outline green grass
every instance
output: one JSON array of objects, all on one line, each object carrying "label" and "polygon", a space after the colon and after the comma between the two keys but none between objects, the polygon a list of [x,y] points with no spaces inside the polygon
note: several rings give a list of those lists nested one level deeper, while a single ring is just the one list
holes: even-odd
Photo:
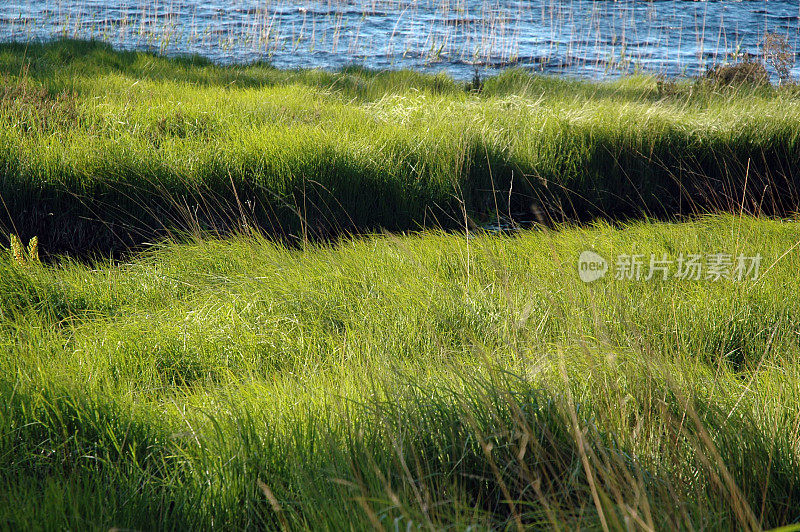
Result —
[{"label": "green grass", "polygon": [[[800,522],[800,313],[797,303],[800,239],[799,223],[717,215],[683,223],[638,223],[524,232],[516,236],[456,235],[379,236],[291,250],[254,236],[161,245],[126,264],[61,262],[20,266],[4,250],[0,268],[0,524],[15,529],[309,528],[318,529],[513,529],[518,527],[754,529]],[[576,260],[585,248],[609,258],[628,253],[726,253],[764,256],[758,281],[578,281]]]},{"label": "green grass", "polygon": [[714,210],[774,214],[796,211],[800,128],[800,102],[795,88],[724,88],[688,83],[660,86],[655,78],[634,77],[606,83],[568,81],[513,71],[486,80],[481,94],[470,93],[452,78],[407,72],[373,72],[354,67],[337,72],[281,71],[262,65],[219,67],[198,58],[166,59],[142,53],[122,53],[97,43],[67,41],[48,44],[0,44],[0,200],[0,229],[28,238],[38,234],[46,251],[90,252],[125,249],[173,232],[228,232],[254,226],[272,235],[298,240],[385,229],[450,228],[510,215],[544,221],[677,215]]},{"label": "green grass", "polygon": [[[121,53],[96,43],[66,41],[44,45],[0,44],[0,231],[38,238],[47,261],[22,263],[11,250],[0,250],[0,525],[14,529],[416,529],[623,528],[760,529],[800,523],[800,280],[800,226],[797,221],[800,100],[794,87],[728,87],[636,77],[603,84],[562,80],[508,71],[474,93],[449,78],[406,72],[276,70],[267,65],[220,67],[198,58],[167,59],[141,53]],[[588,248],[610,259],[632,253],[676,258],[682,253],[762,255],[758,280],[578,281],[576,258]],[[506,216],[542,221],[537,230],[507,235],[487,235],[474,225]],[[609,222],[630,217],[670,217],[719,210],[733,212],[676,222]],[[156,241],[146,252],[130,254],[120,263],[96,255]],[[789,215],[783,222],[746,213]],[[379,233],[434,227],[418,234]],[[607,219],[579,227],[562,222]]]}]

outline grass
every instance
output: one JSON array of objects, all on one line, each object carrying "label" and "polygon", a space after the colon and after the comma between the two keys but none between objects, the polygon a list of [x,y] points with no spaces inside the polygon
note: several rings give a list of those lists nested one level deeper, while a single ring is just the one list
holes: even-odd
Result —
[{"label": "grass", "polygon": [[[7,249],[0,263],[0,524],[13,529],[203,528],[388,529],[623,528],[761,529],[800,522],[800,387],[800,318],[795,296],[800,259],[799,224],[723,214],[682,223],[597,224],[500,236],[434,233],[344,240],[335,245],[289,249],[254,235],[162,245],[125,263],[61,261],[18,265]],[[725,253],[763,256],[761,275],[756,281],[578,281],[575,261],[584,248],[610,258],[629,253]]]},{"label": "grass", "polygon": [[81,253],[119,251],[178,232],[226,234],[251,228],[288,240],[327,239],[354,233],[427,227],[451,228],[503,218],[557,222],[601,218],[664,217],[719,210],[782,215],[797,209],[800,108],[796,87],[727,87],[704,83],[663,83],[654,78],[634,77],[611,82],[591,83],[536,76],[514,70],[485,80],[480,94],[449,78],[408,72],[374,72],[355,67],[336,72],[275,70],[264,64],[220,67],[199,58],[166,59],[144,53],[118,52],[98,42],[63,41],[49,44],[2,44],[0,50],[3,91],[0,100],[0,228],[25,240],[37,234],[45,251]]},{"label": "grass", "polygon": [[[562,80],[513,71],[466,86],[446,77],[404,72],[276,70],[265,64],[219,67],[199,58],[167,59],[141,53],[122,53],[97,43],[66,41],[42,45],[0,44],[0,230],[16,235],[0,253],[0,527],[16,529],[525,529],[766,529],[800,523],[800,316],[796,302],[800,264],[800,228],[796,219],[800,110],[796,88],[631,78],[601,83]],[[586,249],[613,261],[626,254],[676,258],[689,253],[762,256],[760,276],[744,280],[578,280],[577,258]],[[535,221],[535,230],[489,235],[478,224]],[[97,255],[155,242],[119,261]]]}]

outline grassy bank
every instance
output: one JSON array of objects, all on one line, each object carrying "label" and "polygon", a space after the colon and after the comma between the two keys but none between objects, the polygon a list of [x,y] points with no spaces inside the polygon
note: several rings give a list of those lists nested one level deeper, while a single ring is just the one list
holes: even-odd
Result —
[{"label": "grassy bank", "polygon": [[141,53],[120,53],[96,43],[62,42],[45,45],[0,45],[0,125],[0,228],[27,238],[38,234],[45,250],[81,252],[125,248],[169,231],[221,231],[256,226],[271,234],[299,239],[378,229],[403,230],[422,226],[455,227],[499,217],[552,221],[645,215],[667,216],[711,209],[774,213],[796,210],[800,124],[800,104],[794,89],[784,89],[660,84],[653,78],[627,78],[617,82],[591,83],[537,77],[516,70],[486,81],[479,95],[446,77],[403,72],[376,73],[353,68],[336,73],[275,70],[266,65],[218,67],[199,59],[165,59]]},{"label": "grassy bank", "polygon": [[[248,527],[336,529],[380,527],[394,529],[509,527],[759,529],[800,521],[800,403],[800,316],[796,303],[799,225],[724,215],[681,224],[652,224],[529,232],[513,237],[443,235],[374,238],[294,251],[252,237],[164,246],[123,265],[62,263],[18,265],[5,250],[0,269],[0,524],[14,528],[217,528]],[[578,281],[576,259],[587,248],[610,259],[625,254],[727,253],[764,256],[758,281],[616,281],[610,276],[589,285]]]}]

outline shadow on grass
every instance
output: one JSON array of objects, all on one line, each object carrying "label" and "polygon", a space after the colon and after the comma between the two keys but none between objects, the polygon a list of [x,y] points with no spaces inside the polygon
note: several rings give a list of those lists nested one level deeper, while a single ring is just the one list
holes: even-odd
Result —
[{"label": "shadow on grass", "polygon": [[[544,147],[527,159],[478,136],[464,146],[434,157],[416,145],[415,133],[386,160],[377,162],[338,147],[328,133],[300,138],[278,164],[255,151],[234,161],[205,160],[191,177],[157,159],[144,163],[119,150],[81,170],[62,161],[50,167],[35,167],[12,148],[5,149],[0,162],[0,232],[19,234],[24,240],[37,235],[45,252],[81,255],[119,253],[168,236],[258,231],[290,244],[377,231],[405,231],[433,227],[449,230],[478,227],[499,218],[519,225],[583,222],[599,218],[617,220],[644,217],[668,219],[712,211],[745,212],[750,214],[780,216],[796,212],[800,199],[800,143],[793,124],[776,125],[768,134],[697,132],[676,127],[655,134],[643,129],[590,128],[564,120],[557,135],[533,139]],[[196,57],[169,59],[138,52],[118,52],[98,42],[64,41],[47,44],[0,44],[0,73],[32,80],[40,87],[16,94],[13,86],[5,91],[8,100],[28,102],[6,110],[29,127],[54,134],[76,128],[80,118],[70,87],[72,77],[119,72],[135,77],[214,85],[260,86],[299,83],[327,90],[349,99],[371,99],[393,91],[419,90],[464,95],[464,87],[449,78],[408,72],[373,72],[356,66],[337,72],[275,70],[267,65],[220,67]],[[515,70],[486,81],[481,98],[499,94],[569,94],[575,99],[619,99],[639,102],[657,98],[656,89],[623,84],[597,84],[541,78]],[[201,141],[213,133],[213,123],[189,123],[179,117],[166,117],[156,125],[162,135],[178,137],[194,134]]]}]

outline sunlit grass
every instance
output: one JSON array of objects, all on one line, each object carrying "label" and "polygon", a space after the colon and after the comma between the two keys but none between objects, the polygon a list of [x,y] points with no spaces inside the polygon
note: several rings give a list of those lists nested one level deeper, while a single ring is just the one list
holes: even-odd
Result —
[{"label": "sunlit grass", "polygon": [[[513,237],[431,234],[407,237],[382,236],[292,251],[251,236],[165,245],[126,264],[16,264],[7,249],[0,264],[0,391],[0,516],[12,528],[230,528],[251,527],[330,528],[367,527],[500,528],[522,526],[669,528],[759,528],[797,522],[800,497],[798,441],[800,325],[794,290],[800,265],[798,224],[725,216],[678,224],[639,224],[526,232]],[[764,256],[758,281],[578,281],[576,260],[585,248],[609,258],[623,253],[740,253]]]},{"label": "sunlit grass", "polygon": [[3,45],[0,54],[5,94],[0,111],[0,161],[3,228],[26,239],[38,234],[45,250],[106,250],[152,241],[168,231],[228,231],[256,227],[271,234],[298,240],[380,229],[404,230],[422,227],[459,227],[500,217],[546,222],[604,217],[667,216],[710,210],[780,214],[795,210],[800,106],[794,88],[742,87],[735,89],[686,82],[663,92],[654,78],[638,77],[603,83],[567,81],[514,71],[486,80],[481,94],[471,93],[451,78],[407,72],[373,72],[356,68],[336,72],[274,70],[265,65],[218,67],[200,59],[165,59],[145,54],[115,52],[100,44],[66,42],[47,45]]},{"label": "sunlit grass", "polygon": [[[799,381],[800,321],[797,303],[800,239],[796,218],[800,109],[795,89],[680,83],[667,88],[646,76],[596,84],[537,77],[516,70],[485,81],[480,93],[444,76],[348,69],[340,72],[280,71],[265,65],[218,67],[206,61],[117,52],[92,42],[0,46],[0,217],[15,249],[0,249],[0,522],[7,528],[84,528],[499,529],[525,527],[755,529],[798,523],[800,502]],[[757,280],[578,281],[576,258],[590,248],[604,257],[726,253],[763,257]],[[733,213],[669,222],[567,224],[563,221],[696,214],[714,209]],[[486,221],[536,221],[535,230],[489,236],[479,228]],[[86,254],[159,241],[122,262]],[[436,229],[418,234],[382,233],[422,227]],[[749,217],[747,213],[781,214],[785,220]],[[62,249],[81,253],[80,260],[52,254]]]}]

